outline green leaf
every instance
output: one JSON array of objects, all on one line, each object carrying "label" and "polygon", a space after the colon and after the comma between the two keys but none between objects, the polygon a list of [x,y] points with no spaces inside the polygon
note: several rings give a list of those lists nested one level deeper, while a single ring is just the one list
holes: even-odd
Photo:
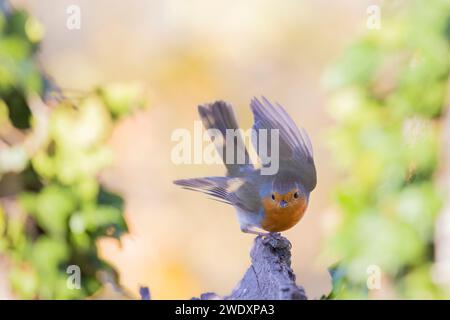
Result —
[{"label": "green leaf", "polygon": [[36,219],[41,228],[56,236],[63,236],[66,232],[68,220],[71,213],[76,210],[77,203],[75,198],[68,188],[53,184],[48,186],[47,186],[37,195],[36,204]]}]

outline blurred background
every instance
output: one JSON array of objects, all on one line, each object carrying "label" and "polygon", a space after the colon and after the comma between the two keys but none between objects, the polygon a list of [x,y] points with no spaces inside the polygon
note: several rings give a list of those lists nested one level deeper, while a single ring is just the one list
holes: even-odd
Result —
[{"label": "blurred background", "polygon": [[[149,287],[153,299],[187,299],[209,291],[228,295],[249,266],[249,252],[254,237],[240,232],[233,208],[173,186],[173,179],[223,174],[222,166],[176,165],[171,161],[171,133],[178,128],[193,130],[197,104],[222,99],[231,103],[243,129],[253,125],[248,103],[253,96],[263,95],[282,104],[297,123],[309,132],[314,148],[319,181],[304,220],[285,234],[292,243],[292,267],[309,298],[448,298],[450,240],[445,212],[448,171],[445,167],[445,130],[449,67],[450,1],[289,0],[211,1],[25,0],[14,0],[10,9],[2,0],[0,71],[1,106],[0,185],[0,298],[137,298],[140,284]],[[74,293],[66,290],[65,265],[81,264],[82,275],[89,274],[87,289]],[[367,290],[367,268],[375,264],[381,272],[381,289]],[[79,7],[81,21],[79,30],[67,28],[71,4]],[[374,5],[381,10],[381,28],[371,29],[368,23]],[[435,228],[438,218],[446,228]]]}]

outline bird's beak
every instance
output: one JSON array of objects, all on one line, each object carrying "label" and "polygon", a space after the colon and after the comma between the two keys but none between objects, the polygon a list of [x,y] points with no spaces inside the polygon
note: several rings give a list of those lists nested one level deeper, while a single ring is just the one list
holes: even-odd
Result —
[{"label": "bird's beak", "polygon": [[281,208],[285,208],[286,207],[288,203],[284,200],[281,200],[279,204]]}]

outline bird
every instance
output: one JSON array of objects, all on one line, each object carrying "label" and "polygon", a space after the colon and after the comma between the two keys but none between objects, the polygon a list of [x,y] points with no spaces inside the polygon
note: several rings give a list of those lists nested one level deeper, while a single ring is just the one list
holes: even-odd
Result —
[{"label": "bird", "polygon": [[[222,202],[235,207],[241,231],[247,233],[263,236],[288,230],[297,224],[303,217],[309,204],[310,196],[317,183],[317,177],[311,141],[305,129],[299,128],[281,105],[277,103],[273,104],[263,96],[259,99],[255,97],[251,99],[250,106],[254,118],[252,144],[255,149],[260,160],[265,157],[258,141],[259,133],[276,130],[278,134],[278,170],[272,174],[263,174],[263,169],[271,164],[263,163],[259,165],[251,163],[249,153],[240,134],[234,134],[232,147],[234,161],[226,161],[226,154],[231,145],[223,143],[216,145],[226,168],[226,175],[174,180],[174,184],[186,189],[204,193],[214,200]],[[231,130],[235,132],[239,127],[231,105],[225,101],[219,100],[214,102],[198,105],[198,111],[204,127],[211,132],[216,132],[224,141]],[[236,161],[240,151],[245,161]],[[265,146],[265,150],[271,149],[270,138]],[[218,135],[210,135],[210,139],[214,142]]]}]

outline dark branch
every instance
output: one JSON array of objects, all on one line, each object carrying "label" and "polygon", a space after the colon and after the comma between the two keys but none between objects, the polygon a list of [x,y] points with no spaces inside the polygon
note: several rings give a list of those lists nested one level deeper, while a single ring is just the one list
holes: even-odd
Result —
[{"label": "dark branch", "polygon": [[195,299],[208,300],[215,299],[238,300],[247,300],[251,299],[260,300],[276,299],[291,300],[303,300],[307,299],[303,288],[295,283],[295,276],[291,267],[291,243],[279,234],[274,234],[267,236],[259,236],[255,239],[253,247],[250,254],[252,261],[251,265],[246,272],[241,280],[234,289],[230,295],[222,297],[214,293],[204,293],[200,297]]}]

